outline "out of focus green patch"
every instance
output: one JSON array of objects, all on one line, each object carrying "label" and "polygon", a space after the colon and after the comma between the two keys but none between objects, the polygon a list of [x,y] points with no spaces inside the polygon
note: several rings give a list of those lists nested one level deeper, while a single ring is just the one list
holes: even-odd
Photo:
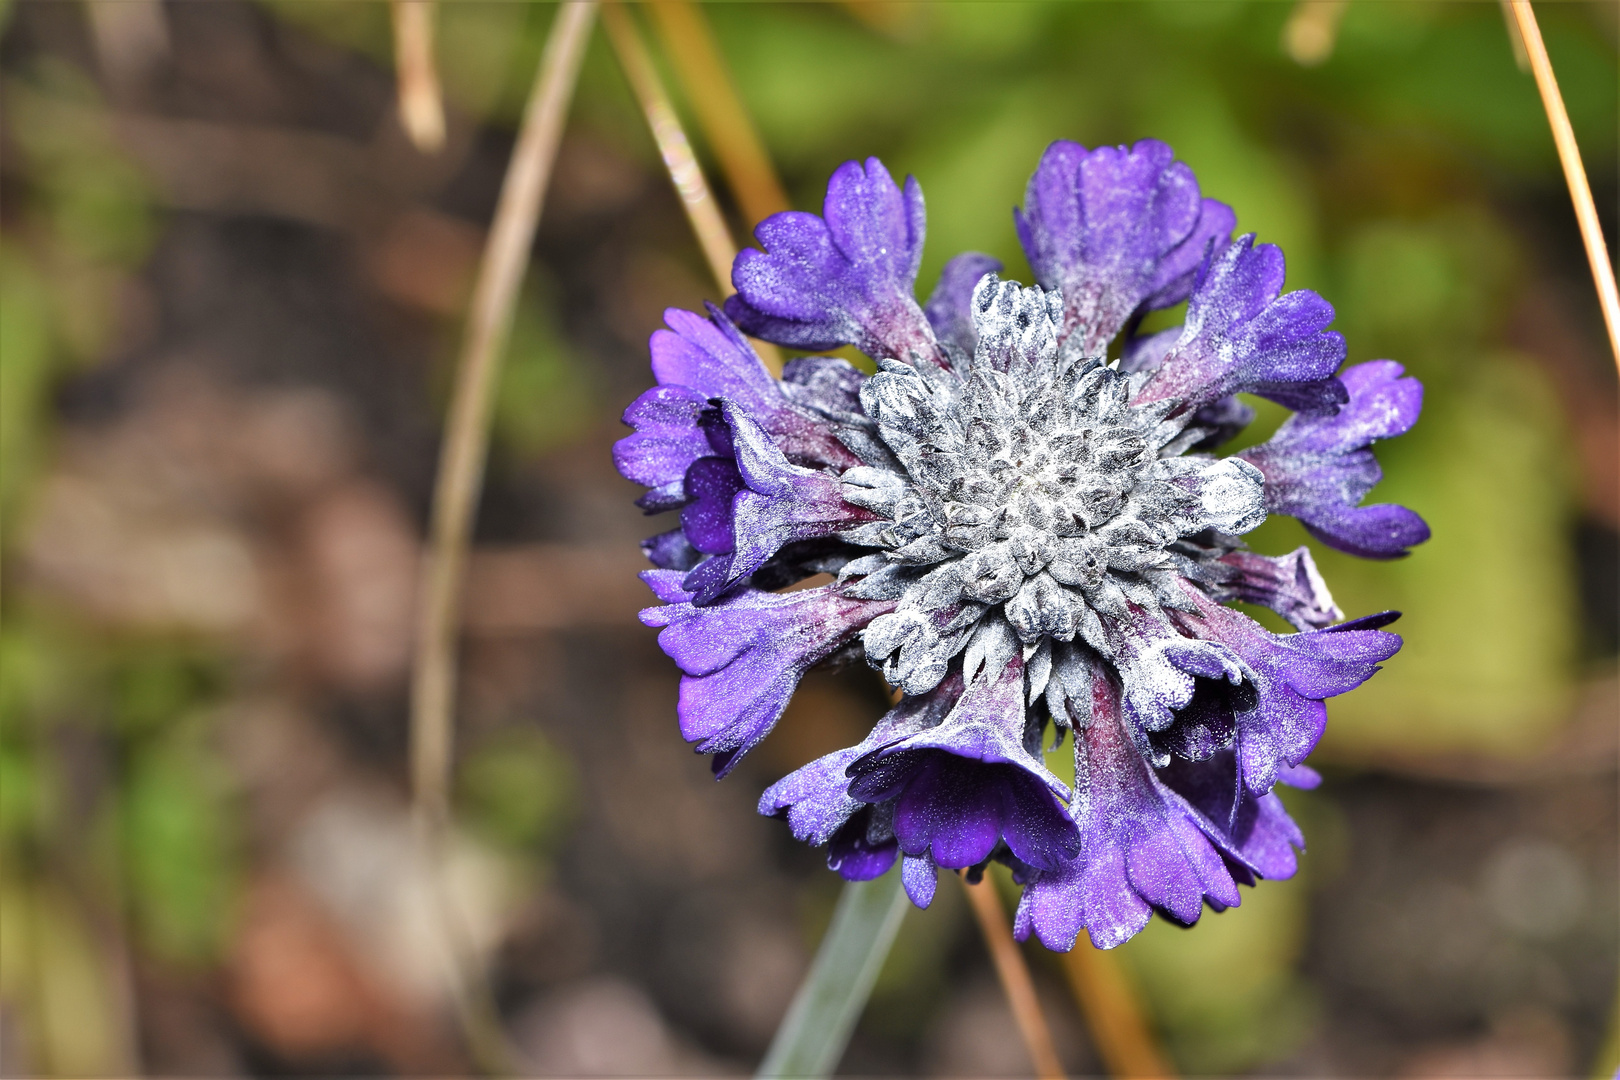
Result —
[{"label": "out of focus green patch", "polygon": [[460,820],[479,835],[506,850],[529,856],[549,856],[573,821],[578,804],[578,781],[571,759],[538,730],[531,728],[508,728],[473,748],[464,758],[459,769],[457,795]]},{"label": "out of focus green patch", "polygon": [[132,748],[127,757],[119,805],[110,809],[117,819],[107,823],[118,831],[132,907],[145,945],[168,959],[195,963],[214,960],[227,940],[238,877],[237,823],[225,776],[207,744],[206,717],[198,715],[163,737]]},{"label": "out of focus green patch", "polygon": [[495,404],[494,435],[518,456],[531,457],[574,439],[592,422],[595,412],[585,364],[560,332],[555,289],[548,281],[536,280],[538,270],[526,285],[515,315]]}]

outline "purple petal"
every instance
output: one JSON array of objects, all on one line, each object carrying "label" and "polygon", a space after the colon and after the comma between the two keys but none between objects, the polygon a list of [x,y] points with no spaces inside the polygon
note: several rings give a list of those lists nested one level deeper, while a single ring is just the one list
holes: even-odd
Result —
[{"label": "purple petal", "polygon": [[681,682],[679,714],[683,737],[696,744],[697,753],[728,755],[716,772],[722,776],[775,725],[804,672],[848,642],[871,619],[893,609],[895,603],[854,600],[842,594],[835,585],[784,594],[765,593],[745,588],[731,592],[709,607],[682,602],[644,610],[640,616],[645,624],[663,627],[658,643],[687,676]]},{"label": "purple petal", "polygon": [[1311,751],[1320,737],[1327,718],[1322,700],[1351,690],[1362,683],[1402,646],[1400,636],[1379,630],[1333,628],[1283,635],[1273,634],[1241,613],[1203,598],[1196,598],[1202,618],[1185,618],[1190,629],[1201,637],[1221,641],[1247,664],[1253,694],[1246,699],[1229,696],[1236,726],[1238,760],[1246,786],[1257,795],[1270,790],[1283,767],[1299,764]]},{"label": "purple petal", "polygon": [[759,801],[758,812],[767,817],[786,817],[795,838],[819,846],[828,842],[834,833],[866,803],[849,796],[847,769],[862,755],[940,722],[961,694],[962,684],[958,674],[927,694],[905,698],[881,718],[861,744],[823,756],[793,772],[766,790]]},{"label": "purple petal", "polygon": [[1393,361],[1372,361],[1348,369],[1342,377],[1350,401],[1333,416],[1299,414],[1286,421],[1267,443],[1241,453],[1266,474],[1267,511],[1290,514],[1300,519],[1311,533],[1333,548],[1367,558],[1395,558],[1407,554],[1409,548],[1428,539],[1430,532],[1421,517],[1407,508],[1392,504],[1358,506],[1383,476],[1370,447],[1374,441],[1403,434],[1417,421],[1422,405],[1422,385]]},{"label": "purple petal", "polygon": [[672,487],[677,491],[688,467],[698,458],[714,452],[701,425],[700,414],[709,407],[707,399],[699,392],[680,386],[659,386],[644,392],[624,411],[623,422],[635,429],[635,433],[618,441],[613,450],[615,466],[626,478],[651,488]]},{"label": "purple petal", "polygon": [[1001,260],[975,251],[957,255],[946,264],[935,288],[924,308],[924,312],[938,339],[959,349],[971,358],[978,338],[978,333],[972,317],[971,302],[975,286],[985,274],[999,272],[1002,268]]},{"label": "purple petal", "polygon": [[1292,404],[1327,410],[1347,399],[1343,387],[1331,380],[1346,352],[1341,334],[1324,330],[1334,317],[1332,306],[1309,289],[1280,294],[1285,274],[1283,254],[1272,244],[1255,245],[1250,233],[1219,252],[1201,273],[1188,302],[1187,317],[1180,337],[1166,354],[1159,371],[1133,399],[1137,405],[1167,400],[1180,402],[1178,412],[1201,407],[1243,390]]},{"label": "purple petal", "polygon": [[909,898],[916,907],[925,909],[929,907],[934,897],[937,883],[937,870],[935,865],[930,859],[907,856],[902,860],[902,883]]},{"label": "purple petal", "polygon": [[726,301],[725,312],[748,333],[784,345],[817,352],[851,343],[870,356],[944,364],[944,357],[913,294],[925,233],[924,198],[915,180],[908,177],[903,192],[876,157],[864,164],[852,161],[838,168],[829,181],[823,217],[801,212],[779,213],[760,223],[754,234],[766,250],[744,249],[737,257],[731,277],[738,293]]},{"label": "purple petal", "polygon": [[1284,557],[1270,557],[1239,549],[1221,557],[1219,569],[1232,575],[1210,587],[1211,595],[1222,603],[1233,600],[1265,606],[1280,615],[1300,630],[1320,629],[1343,618],[1316,566],[1308,548],[1302,546]]},{"label": "purple petal", "polygon": [[1025,724],[1023,664],[1016,654],[995,677],[981,674],[962,696],[944,722],[870,753],[851,766],[850,795],[869,802],[895,800],[895,829],[902,851],[911,856],[929,854],[939,866],[958,869],[984,861],[1002,837],[1018,858],[1032,866],[1053,867],[1076,853],[1074,829],[1063,808],[1069,791],[1023,743]]},{"label": "purple petal", "polygon": [[844,825],[831,839],[828,845],[828,867],[850,881],[871,880],[881,876],[891,868],[898,855],[897,844],[892,834],[881,840],[874,840],[869,829],[871,808],[863,808]]},{"label": "purple petal", "polygon": [[768,371],[751,345],[726,315],[711,304],[708,318],[676,308],[665,310],[667,329],[654,332],[650,344],[653,371],[660,384],[677,385],[698,392],[705,400],[724,399],[742,407],[767,431],[788,459],[803,465],[846,468],[859,463],[821,419],[793,405],[782,386]]},{"label": "purple petal", "polygon": [[1177,759],[1158,773],[1165,785],[1184,799],[1198,824],[1217,846],[1256,876],[1276,880],[1289,878],[1298,870],[1295,849],[1304,849],[1304,837],[1275,794],[1256,795],[1239,782],[1236,754],[1226,749],[1205,762],[1192,763]]},{"label": "purple petal", "polygon": [[1097,680],[1090,726],[1076,733],[1076,791],[1071,810],[1078,825],[1082,846],[1078,857],[1054,871],[1043,871],[1026,887],[1015,928],[1023,938],[1033,931],[1049,949],[1068,951],[1083,927],[1098,948],[1114,948],[1143,928],[1155,907],[1184,925],[1196,921],[1206,898],[1220,907],[1236,906],[1241,898],[1222,858],[1186,811],[1183,802],[1162,785],[1130,736],[1117,691],[1107,680]]},{"label": "purple petal", "polygon": [[722,409],[731,432],[736,464],[716,458],[702,458],[687,473],[687,496],[692,500],[682,513],[682,526],[695,549],[731,556],[725,563],[705,564],[694,571],[685,584],[697,594],[697,603],[704,604],[761,567],[786,544],[832,536],[877,519],[873,512],[844,501],[837,476],[790,464],[763,429],[733,403],[727,402]]},{"label": "purple petal", "polygon": [[697,459],[687,470],[684,489],[688,501],[681,513],[681,527],[692,546],[698,551],[710,554],[728,553],[734,549],[733,500],[744,484],[736,463],[728,458],[709,456]]},{"label": "purple petal", "polygon": [[1056,141],[1046,150],[1026,190],[1026,207],[1014,214],[1019,236],[1040,285],[1061,291],[1065,302],[1061,335],[1067,351],[1089,356],[1104,356],[1109,341],[1139,312],[1171,306],[1185,299],[1209,246],[1224,247],[1235,221],[1229,207],[1201,198],[1194,173],[1161,141],[1143,140],[1130,147],[1101,147],[1091,151],[1073,142]]},{"label": "purple petal", "polygon": [[644,540],[641,546],[644,556],[657,567],[668,570],[688,571],[700,561],[703,555],[688,542],[682,529],[675,529]]}]

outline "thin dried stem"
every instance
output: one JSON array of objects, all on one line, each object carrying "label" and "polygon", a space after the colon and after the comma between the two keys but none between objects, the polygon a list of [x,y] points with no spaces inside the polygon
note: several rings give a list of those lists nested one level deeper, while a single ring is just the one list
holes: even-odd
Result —
[{"label": "thin dried stem", "polygon": [[446,131],[442,94],[435,60],[434,29],[437,6],[435,0],[393,0],[391,8],[393,25],[399,114],[403,128],[415,147],[423,153],[436,153],[444,147]]},{"label": "thin dried stem", "polygon": [[1086,1020],[1093,1043],[1109,1074],[1122,1080],[1155,1080],[1176,1075],[1155,1040],[1132,987],[1115,954],[1095,949],[1083,934],[1073,948],[1061,958],[1072,991]]},{"label": "thin dried stem", "polygon": [[1023,956],[1012,936],[1006,912],[993,883],[986,878],[974,885],[963,874],[960,877],[984,936],[1017,1027],[1025,1043],[1037,1076],[1045,1080],[1060,1080],[1065,1075],[1035,993],[1033,982]]},{"label": "thin dried stem", "polygon": [[732,261],[737,250],[731,236],[634,21],[620,3],[604,4],[603,23],[633,92],[646,117],[652,135],[712,273],[723,288],[728,288]]},{"label": "thin dried stem", "polygon": [[1531,70],[1529,55],[1526,49],[1523,36],[1519,28],[1510,0],[1499,0],[1499,5],[1504,19],[1512,53],[1517,67],[1521,72],[1529,74]]},{"label": "thin dried stem", "polygon": [[1532,71],[1545,108],[1580,228],[1616,363],[1620,367],[1620,296],[1588,181],[1573,132],[1530,0],[1510,0],[1513,14],[1529,58]]},{"label": "thin dried stem", "polygon": [[[723,295],[732,292],[730,274],[737,249],[649,53],[629,12],[622,4],[610,2],[603,5],[603,23],[634,94],[645,115],[649,128],[708,264]],[[773,374],[781,375],[782,363],[779,351],[769,343],[754,341],[755,350]]]},{"label": "thin dried stem", "polygon": [[454,649],[467,547],[487,452],[489,423],[498,370],[554,160],[596,7],[590,0],[574,0],[561,6],[548,38],[516,146],[505,177],[473,293],[442,448],[433,504],[430,544],[419,587],[419,612],[412,701],[412,769],[415,800],[436,821],[447,818],[454,688]]},{"label": "thin dried stem", "polygon": [[756,222],[791,207],[756,129],[741,102],[702,8],[688,0],[661,0],[649,7],[686,95],[695,110],[699,124],[746,219]]},{"label": "thin dried stem", "polygon": [[[453,745],[456,634],[467,550],[488,448],[490,418],[498,372],[543,201],[596,8],[593,2],[576,0],[561,6],[551,29],[500,195],[472,297],[441,453],[433,503],[430,541],[418,588],[419,607],[411,705],[411,763],[416,816],[423,847],[434,875],[442,868],[449,817],[449,795]],[[439,882],[432,897],[450,950],[448,982],[464,1036],[479,1066],[489,1073],[511,1071],[491,996],[481,979],[464,978],[465,934]]]},{"label": "thin dried stem", "polygon": [[1298,0],[1284,27],[1282,41],[1285,52],[1298,63],[1304,66],[1315,66],[1324,63],[1331,55],[1335,47],[1338,28],[1349,0]]}]

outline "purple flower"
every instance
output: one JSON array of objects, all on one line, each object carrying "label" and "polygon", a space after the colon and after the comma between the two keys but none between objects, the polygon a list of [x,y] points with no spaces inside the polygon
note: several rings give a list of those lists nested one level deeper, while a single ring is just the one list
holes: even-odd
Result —
[{"label": "purple flower", "polygon": [[[1428,536],[1420,518],[1402,506],[1359,506],[1381,475],[1369,445],[1409,429],[1422,403],[1419,385],[1388,360],[1348,368],[1330,305],[1312,291],[1285,292],[1282,252],[1233,233],[1232,210],[1203,196],[1191,171],[1161,142],[1124,148],[1055,143],[1041,160],[1015,222],[1038,283],[1028,288],[998,278],[999,261],[973,252],[951,259],[925,305],[914,298],[925,223],[917,181],[896,185],[879,161],[846,164],[832,176],[822,217],[794,212],[766,219],[733,270],[738,293],[706,317],[672,310],[651,345],[658,384],[625,412],[635,432],[615,448],[621,473],[645,486],[644,510],[679,511],[679,526],[644,543],[660,605],[642,613],[682,672],[680,729],[722,776],[775,725],[803,672],[820,663],[864,656],[903,696],[860,743],[807,764],[765,791],[759,812],[784,818],[797,838],[827,849],[829,866],[851,881],[899,870],[915,904],[931,902],[938,873],[1005,861],[1025,887],[1016,930],[1066,950],[1083,928],[1101,948],[1129,939],[1156,912],[1183,925],[1240,902],[1239,886],[1294,873],[1303,839],[1272,788],[1319,780],[1303,763],[1323,732],[1326,699],[1358,686],[1401,647],[1387,613],[1345,623],[1306,548],[1275,558],[1250,551],[1240,538],[1272,513],[1295,514],[1323,542],[1365,557],[1393,557]],[[772,380],[738,329],[801,350],[856,344],[877,364],[870,377],[838,358],[802,356]],[[1254,417],[1237,393],[1259,394],[1297,410],[1268,443],[1225,458],[1213,452]],[[1145,337],[1131,336],[1142,314],[1187,301],[1185,325]],[[1044,757],[1071,734],[1077,773],[1072,791],[1047,768]],[[1225,603],[1266,605],[1298,630],[1276,635]],[[831,583],[791,590],[817,574]]]}]

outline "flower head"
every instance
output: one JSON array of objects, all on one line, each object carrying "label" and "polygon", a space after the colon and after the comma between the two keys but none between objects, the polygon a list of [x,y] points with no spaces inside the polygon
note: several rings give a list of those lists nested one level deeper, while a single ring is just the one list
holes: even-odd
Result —
[{"label": "flower head", "polygon": [[[1101,948],[1127,940],[1156,911],[1181,924],[1240,902],[1237,885],[1293,874],[1303,840],[1272,787],[1317,782],[1303,762],[1322,734],[1326,699],[1356,687],[1401,646],[1388,613],[1345,623],[1305,548],[1278,559],[1248,551],[1241,538],[1272,513],[1294,514],[1323,542],[1363,557],[1394,558],[1428,537],[1423,521],[1403,506],[1358,506],[1381,476],[1369,445],[1409,429],[1421,406],[1421,387],[1389,360],[1339,370],[1346,352],[1327,301],[1307,290],[1283,293],[1284,259],[1276,247],[1230,236],[1235,218],[1161,142],[1124,148],[1051,145],[1014,220],[1038,283],[1001,281],[997,260],[972,252],[952,259],[925,305],[914,298],[926,222],[918,183],[897,186],[877,159],[843,165],[831,178],[823,214],[782,213],[764,221],[733,269],[737,293],[705,317],[672,309],[651,344],[656,385],[625,412],[634,432],[615,448],[620,472],[650,489],[640,502],[649,512],[680,509],[680,527],[643,545],[656,569],[643,575],[664,603],[642,613],[682,672],[680,729],[722,776],[773,728],[804,671],[829,659],[863,655],[902,695],[862,743],[807,764],[766,791],[759,807],[829,853],[829,865],[852,881],[881,875],[898,859],[913,902],[930,903],[937,871],[1005,861],[1025,887],[1016,930],[1067,950],[1083,927]],[[1296,411],[1269,442],[1225,458],[1214,452],[1253,418],[1237,393],[1263,395]],[[877,364],[871,377],[838,358],[804,356],[772,379],[742,333],[802,349],[856,345]],[[1046,768],[1043,746],[1073,733],[1074,788]],[[1275,635],[1225,603],[1267,605],[1298,629]],[[1138,336],[1142,315],[1186,301],[1183,326]],[[779,592],[816,574],[834,575],[830,585]]]}]

